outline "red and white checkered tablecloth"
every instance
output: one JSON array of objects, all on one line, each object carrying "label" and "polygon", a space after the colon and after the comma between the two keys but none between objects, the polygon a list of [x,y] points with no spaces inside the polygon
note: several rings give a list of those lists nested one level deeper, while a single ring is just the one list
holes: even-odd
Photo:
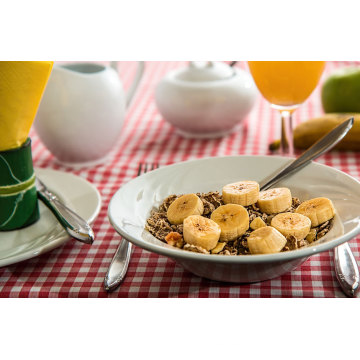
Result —
[{"label": "red and white checkered tablecloth", "polygon": [[[279,137],[280,125],[277,111],[271,109],[268,103],[259,95],[254,108],[242,126],[238,127],[235,132],[225,138],[210,140],[193,140],[185,139],[177,135],[173,127],[164,121],[158,112],[154,100],[154,89],[159,80],[169,71],[187,65],[183,62],[147,62],[143,79],[127,116],[122,133],[112,156],[105,164],[91,168],[74,171],[70,168],[58,165],[51,154],[40,141],[33,129],[30,134],[33,142],[33,158],[35,167],[51,168],[73,173],[86,179],[94,184],[100,191],[103,203],[100,213],[93,226],[96,236],[94,244],[90,247],[75,241],[69,241],[64,245],[44,255],[6,267],[0,268],[0,297],[7,297],[340,297],[344,296],[336,281],[331,252],[325,252],[311,257],[299,268],[276,279],[253,284],[225,284],[200,278],[186,271],[170,259],[134,247],[126,279],[115,292],[108,294],[103,288],[103,280],[113,255],[120,241],[120,236],[113,230],[107,218],[107,208],[112,195],[126,182],[136,176],[139,162],[158,162],[161,166],[185,160],[210,156],[253,154],[268,154],[268,142]],[[360,180],[360,154],[351,152],[333,152],[319,158],[320,162],[337,168]],[[295,123],[322,113],[320,98],[320,87],[318,87],[307,101],[295,114]],[[122,62],[119,66],[125,88],[130,84],[136,66],[135,62]],[[358,263],[360,258],[360,237],[349,242]],[[325,76],[338,67],[353,65],[347,61],[346,63],[327,63]],[[240,63],[241,67],[246,67],[245,63]]]}]

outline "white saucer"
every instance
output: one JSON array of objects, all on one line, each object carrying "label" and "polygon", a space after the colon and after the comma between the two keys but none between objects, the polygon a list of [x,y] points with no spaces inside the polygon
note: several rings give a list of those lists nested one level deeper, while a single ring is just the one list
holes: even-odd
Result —
[{"label": "white saucer", "polygon": [[[41,201],[39,201],[40,219],[32,225],[19,230],[13,231],[0,232],[0,267],[8,265],[32,258],[42,254],[62,245],[71,238],[65,231],[51,212]],[[101,206],[101,197],[99,191],[90,183],[84,179],[69,173],[47,169],[39,169],[35,169],[36,174],[48,187],[55,194],[69,207],[90,223],[94,221],[100,210]]]}]

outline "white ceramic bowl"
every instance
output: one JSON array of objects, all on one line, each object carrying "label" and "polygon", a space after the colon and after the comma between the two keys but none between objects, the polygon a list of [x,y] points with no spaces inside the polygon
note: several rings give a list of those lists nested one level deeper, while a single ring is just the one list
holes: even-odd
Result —
[{"label": "white ceramic bowl", "polygon": [[239,256],[229,256],[200,254],[177,249],[166,244],[157,239],[143,228],[152,208],[159,206],[164,198],[171,194],[178,194],[221,190],[223,185],[240,180],[255,180],[259,182],[287,163],[289,158],[261,156],[238,156],[229,157],[208,158],[180,163],[155,170],[131,180],[115,193],[109,205],[108,214],[111,223],[118,233],[134,244],[142,248],[171,258],[196,275],[215,280],[230,282],[254,282],[274,278],[294,269],[306,260],[311,255],[329,250],[354,237],[360,232],[360,183],[348,175],[338,170],[313,162],[300,171],[276,185],[289,187],[293,195],[303,200],[321,196],[330,197],[336,208],[337,212],[332,230],[313,245],[292,251],[274,254]]}]

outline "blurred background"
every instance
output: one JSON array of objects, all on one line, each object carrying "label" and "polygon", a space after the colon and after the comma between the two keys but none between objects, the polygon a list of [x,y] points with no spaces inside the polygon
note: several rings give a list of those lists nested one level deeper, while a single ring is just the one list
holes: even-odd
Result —
[{"label": "blurred background", "polygon": [[[165,120],[158,110],[155,100],[155,89],[164,76],[174,70],[188,67],[188,62],[172,62],[146,62],[144,73],[125,118],[124,125],[112,152],[112,160],[120,160],[129,156],[136,158],[145,157],[150,161],[161,161],[166,164],[204,156],[250,154],[272,154],[269,150],[269,144],[280,137],[280,130],[281,126],[278,111],[272,108],[267,100],[257,91],[254,105],[241,124],[237,125],[229,135],[213,139],[187,139],[179,136],[175,128]],[[310,96],[293,114],[294,127],[301,122],[322,115],[324,112],[321,101],[321,90],[324,80],[335,71],[344,67],[359,66],[359,62],[327,62],[322,76],[318,85]],[[33,140],[33,156],[38,166],[58,165],[49,151],[43,146],[33,128],[30,135]],[[137,62],[119,62],[118,67],[124,89],[128,89],[133,79],[137,66]],[[240,61],[234,66],[249,72],[247,62]],[[110,62],[100,62],[106,66]],[[61,62],[55,64],[67,64]]]}]

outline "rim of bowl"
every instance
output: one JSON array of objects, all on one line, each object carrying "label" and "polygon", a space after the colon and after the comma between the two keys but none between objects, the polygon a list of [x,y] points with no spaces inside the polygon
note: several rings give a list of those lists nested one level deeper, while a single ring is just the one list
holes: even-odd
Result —
[{"label": "rim of bowl", "polygon": [[[247,263],[268,262],[285,261],[304,257],[308,257],[325,251],[330,250],[353,238],[360,233],[360,226],[336,238],[317,245],[306,246],[300,249],[271,254],[236,256],[216,255],[196,253],[175,248],[170,246],[166,247],[144,241],[129,234],[121,229],[112,218],[110,210],[116,194],[124,188],[129,183],[140,177],[135,177],[126,183],[113,194],[108,206],[108,218],[110,223],[113,227],[122,237],[143,249],[172,258],[177,258],[191,260],[233,264],[236,263]],[[229,156],[207,157],[199,159],[193,159],[165,166],[144,174],[141,177],[153,176],[154,172],[162,171],[162,169],[170,167],[179,167],[186,163],[208,161],[214,159],[245,158],[272,158],[284,160],[285,159],[291,160],[293,158],[280,156],[252,155],[239,155],[237,156]],[[330,166],[311,161],[313,165],[330,169],[330,170],[341,174],[360,186],[360,181],[359,181],[346,173]]]}]

